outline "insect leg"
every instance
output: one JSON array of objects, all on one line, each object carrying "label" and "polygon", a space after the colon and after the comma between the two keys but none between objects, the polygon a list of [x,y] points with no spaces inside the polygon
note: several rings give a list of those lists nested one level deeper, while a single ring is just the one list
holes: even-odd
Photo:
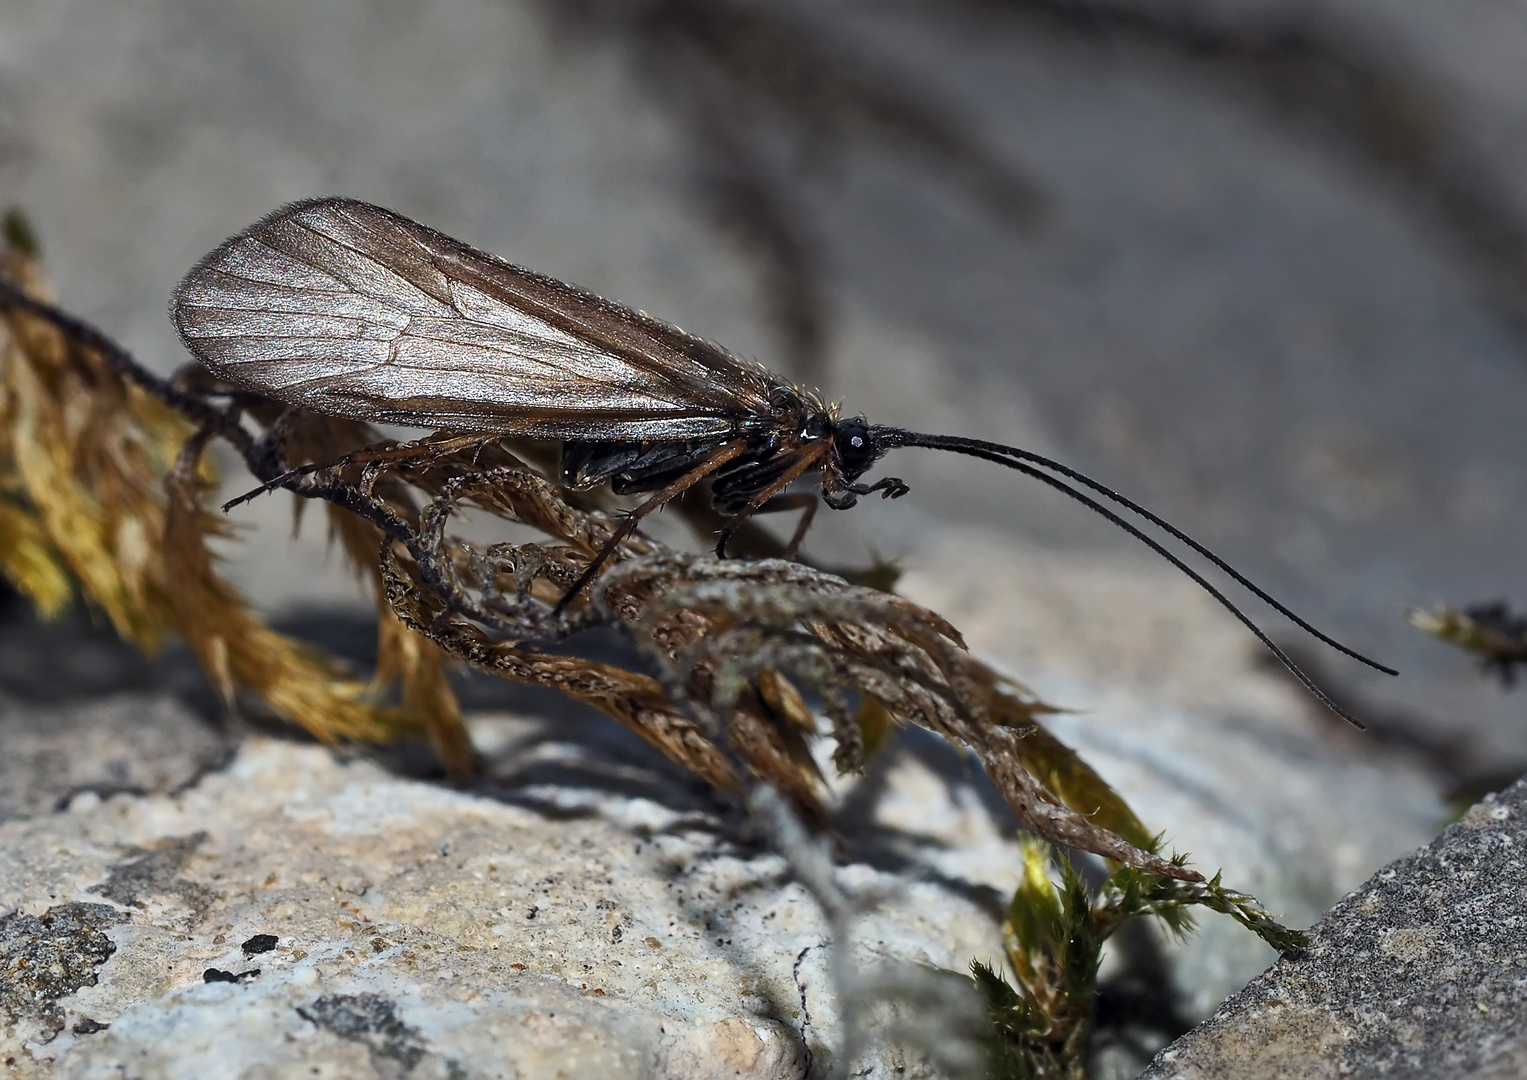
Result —
[{"label": "insect leg", "polygon": [[292,481],[312,474],[353,465],[370,466],[374,472],[417,462],[427,463],[460,450],[487,445],[499,437],[474,433],[469,435],[429,439],[403,443],[392,442],[358,449],[339,456],[285,470],[259,486],[223,504],[222,509],[225,513],[235,507],[276,489],[285,487]]},{"label": "insect leg", "polygon": [[772,498],[755,512],[758,515],[799,510],[804,511],[784,549],[783,558],[794,559],[803,540],[816,514],[820,500],[814,492],[799,492],[799,493],[779,495]]},{"label": "insect leg", "polygon": [[262,484],[224,503],[221,508],[225,514],[238,506],[250,502],[262,495],[278,489],[287,487],[291,482],[306,476],[344,465],[350,460],[350,454],[346,456],[320,463],[311,463],[281,472]]},{"label": "insect leg", "polygon": [[[749,517],[758,511],[792,482],[819,462],[832,446],[827,440],[819,440],[808,444],[797,456],[793,463],[782,472],[777,479],[763,489],[729,520],[720,535],[716,551],[719,556],[724,558],[726,546],[736,529]],[[809,523],[815,499],[812,510],[807,516],[790,545],[791,553],[804,534],[804,525]]]},{"label": "insect leg", "polygon": [[701,460],[699,464],[656,493],[650,498],[629,512],[626,519],[605,543],[577,580],[566,592],[553,610],[553,616],[560,615],[577,595],[594,580],[600,570],[613,554],[618,545],[635,531],[642,518],[679,495],[730,461],[747,451],[749,444],[747,440],[739,439],[722,445]]}]

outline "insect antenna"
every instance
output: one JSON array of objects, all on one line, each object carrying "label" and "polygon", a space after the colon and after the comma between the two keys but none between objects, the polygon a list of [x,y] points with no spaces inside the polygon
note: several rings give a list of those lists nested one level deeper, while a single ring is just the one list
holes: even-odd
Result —
[{"label": "insect antenna", "polygon": [[880,447],[917,446],[964,454],[1000,464],[1032,477],[1079,502],[1151,548],[1199,586],[1238,619],[1320,703],[1360,729],[1366,727],[1332,699],[1234,603],[1204,577],[1152,537],[1102,503],[1041,469],[1051,470],[1095,492],[1107,500],[1136,513],[1193,549],[1309,634],[1363,664],[1393,676],[1399,672],[1353,650],[1315,628],[1198,541],[1139,504],[1074,469],[1030,451],[977,439],[918,433],[895,428],[876,428],[873,433]]}]

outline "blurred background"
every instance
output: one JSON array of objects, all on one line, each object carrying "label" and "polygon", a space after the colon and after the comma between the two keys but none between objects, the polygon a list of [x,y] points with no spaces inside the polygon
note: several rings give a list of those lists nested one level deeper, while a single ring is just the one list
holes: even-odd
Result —
[{"label": "blurred background", "polygon": [[[475,245],[678,323],[808,384],[877,421],[1004,441],[1056,456],[1160,511],[1336,637],[1403,670],[1388,680],[1318,646],[1238,592],[1233,594],[1372,728],[1359,736],[1290,688],[1236,623],[1127,536],[1016,474],[949,455],[905,450],[884,465],[912,485],[908,498],[820,516],[807,548],[828,562],[897,561],[905,593],[949,615],[978,649],[1077,715],[1062,723],[1157,824],[1215,866],[1237,846],[1172,802],[1171,792],[1211,791],[1220,819],[1264,838],[1248,867],[1278,854],[1299,865],[1291,886],[1264,883],[1299,921],[1441,825],[1443,798],[1496,786],[1527,769],[1527,700],[1481,678],[1470,659],[1408,626],[1407,607],[1527,597],[1527,8],[1485,0],[800,0],[8,0],[0,9],[0,198],[31,216],[60,299],[165,372],[186,360],[164,311],[179,276],[216,243],[289,199],[339,193],[381,203]],[[360,611],[364,602],[315,528],[293,542],[284,495],[238,511],[247,542],[230,571],[274,615]]]}]

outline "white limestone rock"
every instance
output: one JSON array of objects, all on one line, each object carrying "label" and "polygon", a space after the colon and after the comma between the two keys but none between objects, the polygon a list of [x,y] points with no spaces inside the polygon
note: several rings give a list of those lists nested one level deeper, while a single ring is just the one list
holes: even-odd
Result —
[{"label": "white limestone rock", "polygon": [[[1,825],[0,910],[76,928],[75,942],[104,934],[115,948],[51,1001],[49,983],[13,1013],[0,1045],[19,1075],[179,1077],[287,1075],[300,1065],[326,1075],[452,1077],[793,1077],[820,1074],[840,1036],[820,913],[800,887],[784,881],[779,857],[731,839],[719,816],[682,815],[645,799],[589,790],[558,819],[489,797],[396,778],[367,762],[339,762],[326,750],[257,738],[245,745],[232,765],[178,796],[80,798],[70,810]],[[989,911],[947,887],[900,878],[858,863],[840,871],[843,887],[891,894],[858,928],[853,956],[866,969],[890,960],[962,971],[972,958],[996,956],[999,943]],[[882,1010],[869,1065],[910,1076],[931,1075],[916,1055],[883,1042],[906,1021]],[[951,1015],[969,1008],[954,993]]]}]

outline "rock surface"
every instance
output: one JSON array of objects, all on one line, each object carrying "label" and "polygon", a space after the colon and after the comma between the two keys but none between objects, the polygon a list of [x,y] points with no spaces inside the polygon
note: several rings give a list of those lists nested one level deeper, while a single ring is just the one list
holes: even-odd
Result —
[{"label": "rock surface", "polygon": [[[327,750],[256,738],[225,768],[176,796],[78,795],[66,810],[0,825],[0,957],[7,972],[0,1054],[16,1075],[184,1077],[273,1075],[302,1066],[344,1076],[786,1078],[821,1074],[840,1036],[822,920],[809,895],[783,879],[780,858],[732,836],[734,823],[703,792],[686,811],[614,790],[547,788],[534,809],[535,784],[496,798],[395,778],[365,761],[339,762]],[[858,862],[840,872],[843,887],[891,896],[858,927],[853,955],[868,972],[892,961],[958,971],[999,949],[990,907],[970,882],[915,880]],[[893,1009],[881,1014],[876,1048],[864,1065],[909,1076],[932,1075],[913,1050],[888,1046],[886,1033],[909,1026]],[[947,1039],[973,1016],[969,991],[955,978],[941,993]]]},{"label": "rock surface", "polygon": [[1261,1080],[1353,1078],[1510,1080],[1527,1074],[1527,780],[1523,781],[1475,806],[1424,850],[1389,866],[1343,900],[1311,931],[1311,948],[1300,958],[1282,960],[1227,1002],[1206,1022],[1160,1054],[1140,1080]]},{"label": "rock surface", "polygon": [[[486,689],[468,687],[474,739],[491,764],[488,777],[471,791],[454,791],[315,748],[256,737],[232,758],[183,775],[196,748],[227,745],[184,707],[143,695],[136,713],[118,699],[71,705],[76,714],[133,726],[143,759],[124,753],[112,732],[40,723],[61,706],[35,703],[0,714],[0,744],[31,747],[0,779],[18,813],[0,829],[0,943],[6,970],[28,973],[8,991],[3,1052],[24,1075],[98,1076],[126,1064],[140,1077],[211,1075],[244,1061],[277,1070],[308,1059],[345,1075],[413,1068],[421,1075],[486,1075],[555,1075],[594,1059],[608,1076],[820,1075],[841,1035],[819,913],[721,799],[608,722],[546,701],[531,713],[493,713]],[[853,955],[861,967],[897,960],[962,972],[970,960],[999,957],[998,919],[1021,869],[1007,814],[966,760],[928,738],[908,740],[865,779],[842,787],[843,885],[887,893],[888,904],[862,924]],[[1422,830],[1429,805],[1423,787],[1405,793],[1347,763],[1313,771],[1284,745],[1283,782],[1314,793],[1342,778],[1347,804],[1319,802],[1287,821],[1289,804],[1259,802],[1181,728],[1169,745],[1100,734],[1142,716],[1150,733],[1169,729],[1126,696],[1070,732],[1131,797],[1194,839],[1198,865],[1218,866],[1300,922],[1361,865]],[[1208,917],[1201,935],[1175,947],[1166,994],[1191,1021],[1269,962],[1266,948],[1227,920]],[[881,1014],[868,1066],[928,1075],[916,1052],[887,1042],[909,1020]],[[1348,855],[1283,876],[1288,854],[1314,851],[1346,810]],[[75,784],[123,759],[139,790]],[[1381,828],[1371,817],[1382,793],[1403,816]],[[1269,747],[1242,744],[1267,769]],[[70,783],[47,787],[54,762]]]},{"label": "rock surface", "polygon": [[205,771],[225,763],[231,750],[228,741],[178,701],[160,694],[120,693],[92,701],[42,704],[0,698],[0,727],[4,740],[4,753],[0,755],[0,820],[64,808],[72,799],[86,792],[102,798],[118,792],[141,793],[166,792],[190,785]]}]

